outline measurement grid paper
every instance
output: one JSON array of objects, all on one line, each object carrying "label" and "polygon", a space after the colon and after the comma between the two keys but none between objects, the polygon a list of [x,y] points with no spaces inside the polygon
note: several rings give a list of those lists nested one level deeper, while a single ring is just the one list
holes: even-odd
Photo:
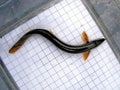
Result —
[{"label": "measurement grid paper", "polygon": [[92,50],[86,62],[82,58],[82,54],[73,54],[67,53],[61,50],[51,43],[50,41],[43,37],[39,35],[34,35],[28,39],[22,47],[14,54],[9,54],[8,51],[15,43],[21,37],[27,32],[30,30],[38,28],[43,28],[49,30],[53,30],[53,33],[60,39],[65,42],[69,44],[75,45],[83,43],[81,37],[82,32],[84,31],[88,34],[89,40],[93,40],[95,39],[104,37],[96,24],[81,1],[82,0],[63,0],[63,1],[57,4],[43,12],[38,15],[25,23],[4,36],[0,42],[1,42],[2,47],[0,53],[2,59],[10,73],[20,89],[23,90],[49,90],[53,89],[58,90],[58,89],[63,90],[102,90],[100,89],[107,90],[120,90],[120,65],[115,56],[113,52],[106,41],[96,48]]}]

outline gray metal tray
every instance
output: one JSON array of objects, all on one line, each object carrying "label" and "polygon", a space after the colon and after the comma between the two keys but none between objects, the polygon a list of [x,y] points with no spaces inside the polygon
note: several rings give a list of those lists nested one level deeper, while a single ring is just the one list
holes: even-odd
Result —
[{"label": "gray metal tray", "polygon": [[85,5],[93,18],[96,22],[100,29],[104,35],[109,44],[116,56],[120,63],[120,0],[82,0]]},{"label": "gray metal tray", "polygon": [[0,0],[0,37],[1,37],[13,29],[19,26],[19,25],[33,17],[39,13],[52,6],[58,2],[62,0]]}]

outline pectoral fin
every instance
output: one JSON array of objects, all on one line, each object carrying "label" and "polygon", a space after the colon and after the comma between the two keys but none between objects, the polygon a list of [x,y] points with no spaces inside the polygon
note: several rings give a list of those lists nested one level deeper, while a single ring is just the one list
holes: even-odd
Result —
[{"label": "pectoral fin", "polygon": [[[83,32],[81,37],[84,43],[85,44],[89,42],[88,37],[86,33],[87,32]],[[86,61],[90,53],[90,51],[85,51],[87,52],[82,53],[83,57],[83,60]]]}]

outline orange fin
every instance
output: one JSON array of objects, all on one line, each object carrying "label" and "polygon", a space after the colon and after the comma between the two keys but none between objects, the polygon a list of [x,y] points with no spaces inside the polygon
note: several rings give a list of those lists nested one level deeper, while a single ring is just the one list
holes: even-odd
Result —
[{"label": "orange fin", "polygon": [[83,32],[81,37],[84,43],[85,44],[89,42],[88,37],[86,33],[87,32]]},{"label": "orange fin", "polygon": [[83,56],[83,60],[86,61],[90,53],[90,51],[87,51],[82,54]]},{"label": "orange fin", "polygon": [[[89,42],[88,37],[86,33],[87,32],[83,32],[81,37],[84,43],[85,44]],[[87,51],[83,53],[83,57],[84,61],[86,61],[90,53],[90,51]]]},{"label": "orange fin", "polygon": [[9,51],[10,54],[12,54],[16,52],[21,46],[13,46]]}]

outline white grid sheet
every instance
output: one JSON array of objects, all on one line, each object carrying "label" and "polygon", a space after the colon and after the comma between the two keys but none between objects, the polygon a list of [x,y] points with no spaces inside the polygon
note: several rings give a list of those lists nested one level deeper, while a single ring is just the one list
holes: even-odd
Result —
[{"label": "white grid sheet", "polygon": [[25,43],[20,50],[19,50],[14,54],[9,54],[8,51],[17,40],[21,37],[27,32],[32,29],[41,28],[47,29],[48,30],[52,29],[54,34],[63,41],[70,44],[74,45],[83,43],[81,39],[81,34],[84,30],[88,35],[90,41],[95,39],[104,37],[96,24],[81,1],[82,0],[63,0],[63,1],[50,8],[39,14],[30,20],[25,23],[4,36],[1,40],[0,42],[2,46],[0,53],[2,59],[10,73],[20,89],[23,90],[54,90],[52,89],[59,90],[102,90],[100,89],[107,90],[120,90],[120,65],[115,56],[113,52],[106,41],[100,45],[100,46],[95,49],[92,50],[89,57],[88,57],[87,61],[84,61],[81,54],[72,54],[62,51],[56,47],[50,42],[45,38],[39,35],[35,35],[29,38]]}]

